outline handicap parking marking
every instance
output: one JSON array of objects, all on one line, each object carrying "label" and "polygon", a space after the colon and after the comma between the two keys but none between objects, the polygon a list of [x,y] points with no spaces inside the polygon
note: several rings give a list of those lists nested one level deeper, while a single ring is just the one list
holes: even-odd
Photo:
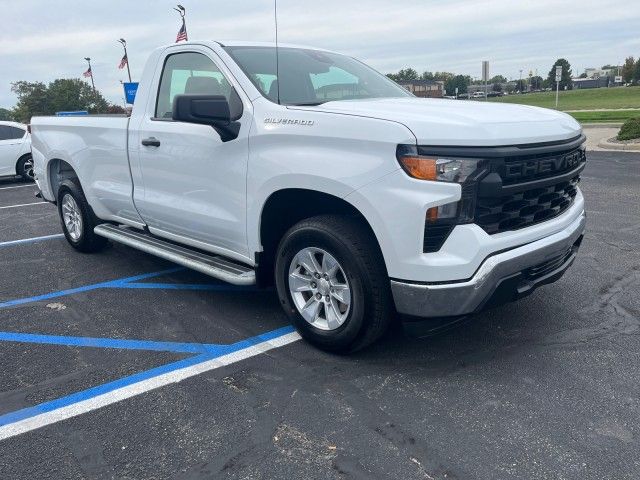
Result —
[{"label": "handicap parking marking", "polygon": [[[0,416],[0,440],[6,439],[104,407],[158,388],[243,360],[297,341],[301,338],[290,325],[230,344],[190,343],[106,338],[66,336],[13,332],[0,332],[0,343],[5,342],[73,347],[151,351],[158,351],[189,355],[187,358],[147,370],[50,401],[5,414]],[[208,290],[239,293],[258,290],[258,287],[242,287],[225,284],[192,284],[145,282],[143,281],[186,270],[183,266],[142,274],[35,296],[11,300],[0,303],[0,309],[101,289],[160,289],[183,290]]]},{"label": "handicap parking marking", "polygon": [[[129,376],[31,407],[8,413],[0,416],[0,441],[110,405],[133,397],[243,360],[298,341],[300,337],[291,326],[287,326],[228,345],[208,344],[174,344],[176,351],[183,351],[184,345],[190,345],[194,348],[200,348],[205,352],[174,362]],[[69,346],[108,348],[122,348],[115,346],[120,342],[135,342],[128,344],[131,349],[136,342],[140,342],[141,350],[147,350],[157,342],[108,339],[83,339],[76,337],[42,336],[38,335],[14,334],[3,332],[0,336],[0,341],[14,341],[31,343],[63,344],[67,337]],[[170,342],[158,342],[158,349],[172,348]],[[103,346],[95,344],[105,342]]]},{"label": "handicap parking marking", "polygon": [[33,243],[55,239],[62,238],[65,236],[61,233],[59,234],[55,234],[29,238],[10,241],[0,242],[0,248],[18,245],[23,244]]},{"label": "handicap parking marking", "polygon": [[184,267],[176,267],[170,269],[113,280],[39,295],[0,302],[0,309],[20,305],[37,302],[100,289],[158,289],[181,290],[203,290],[237,293],[259,291],[258,287],[252,286],[235,286],[228,284],[192,284],[170,283],[142,283],[141,280],[143,280],[186,270]]}]

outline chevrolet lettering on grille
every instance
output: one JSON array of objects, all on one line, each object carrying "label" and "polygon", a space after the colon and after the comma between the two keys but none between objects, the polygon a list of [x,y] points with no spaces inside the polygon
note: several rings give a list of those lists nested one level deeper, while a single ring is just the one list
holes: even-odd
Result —
[{"label": "chevrolet lettering on grille", "polygon": [[580,163],[582,155],[580,151],[576,151],[568,154],[555,157],[551,157],[538,159],[531,159],[518,162],[509,163],[505,165],[505,173],[503,177],[506,180],[512,180],[524,177],[529,177],[540,176],[557,172],[567,171],[577,167]]}]

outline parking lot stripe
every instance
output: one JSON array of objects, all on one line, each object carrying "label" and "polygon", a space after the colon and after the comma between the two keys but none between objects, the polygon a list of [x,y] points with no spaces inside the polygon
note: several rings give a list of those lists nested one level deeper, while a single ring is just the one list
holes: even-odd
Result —
[{"label": "parking lot stripe", "polygon": [[148,273],[130,277],[88,285],[60,291],[52,292],[45,294],[7,301],[0,303],[0,308],[3,308],[55,298],[85,292],[102,288],[122,288],[122,285],[138,281],[184,270],[183,266],[173,268],[157,272]]},{"label": "parking lot stripe", "polygon": [[8,332],[0,332],[0,341],[23,343],[30,343],[79,347],[86,347],[154,351],[160,351],[182,353],[209,353],[212,349],[211,347],[218,347],[218,345],[212,345],[192,343],[170,342],[116,339],[111,338],[77,337],[35,334]]},{"label": "parking lot stripe", "polygon": [[0,248],[5,247],[22,244],[32,243],[42,241],[64,237],[64,234],[53,234],[51,235],[42,236],[38,237],[35,237],[4,242],[0,242]]},{"label": "parking lot stripe", "polygon": [[13,189],[29,187],[37,189],[37,188],[35,185],[31,184],[27,185],[12,186],[6,187],[0,187],[0,190]]},{"label": "parking lot stripe", "polygon": [[35,203],[19,204],[15,205],[5,206],[0,207],[0,209],[8,209],[22,207],[26,206],[37,205],[47,204],[50,202],[33,202]]},{"label": "parking lot stripe", "polygon": [[220,355],[202,354],[175,362],[127,377],[55,400],[0,416],[0,440],[2,440],[104,407],[158,388],[255,356],[273,349],[282,347],[299,340],[300,336],[289,327],[286,327],[228,346],[228,353]]}]

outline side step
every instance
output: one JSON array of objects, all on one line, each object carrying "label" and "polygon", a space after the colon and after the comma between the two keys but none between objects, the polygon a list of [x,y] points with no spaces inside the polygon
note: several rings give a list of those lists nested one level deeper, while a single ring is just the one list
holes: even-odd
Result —
[{"label": "side step", "polygon": [[250,267],[225,258],[221,256],[206,254],[159,239],[148,234],[125,227],[120,227],[109,224],[100,224],[93,229],[95,234],[175,263],[197,271],[232,284],[241,286],[254,285],[256,281],[255,271]]}]

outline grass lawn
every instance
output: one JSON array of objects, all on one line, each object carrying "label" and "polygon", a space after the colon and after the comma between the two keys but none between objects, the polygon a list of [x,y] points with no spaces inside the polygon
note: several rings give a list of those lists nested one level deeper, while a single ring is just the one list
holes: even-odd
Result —
[{"label": "grass lawn", "polygon": [[592,123],[605,122],[622,123],[631,118],[640,117],[640,110],[620,110],[618,111],[590,111],[570,112],[568,113],[582,123]]},{"label": "grass lawn", "polygon": [[[640,108],[640,86],[632,87],[603,88],[565,91],[560,91],[558,110],[584,110],[630,108]],[[545,92],[490,98],[490,101],[521,104],[550,108],[555,108],[555,91],[553,92]]]}]

